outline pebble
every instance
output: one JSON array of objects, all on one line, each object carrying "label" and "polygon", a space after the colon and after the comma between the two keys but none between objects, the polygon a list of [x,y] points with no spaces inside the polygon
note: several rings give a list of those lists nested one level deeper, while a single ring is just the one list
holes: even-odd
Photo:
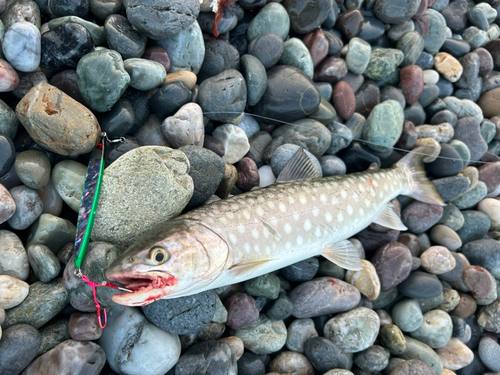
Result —
[{"label": "pebble", "polygon": [[202,147],[204,142],[204,127],[202,109],[197,103],[189,103],[184,105],[172,116],[166,118],[162,124],[162,131],[167,141],[171,144],[173,148],[178,148],[183,146],[192,145]]},{"label": "pebble", "polygon": [[474,353],[463,343],[459,339],[455,338],[451,338],[449,342],[445,346],[441,348],[436,351],[443,363],[444,369],[455,370],[459,370],[471,364],[474,358]]},{"label": "pebble", "polygon": [[49,183],[51,168],[50,161],[46,154],[40,151],[33,150],[29,150],[19,153],[17,156],[14,165],[17,174],[21,181],[27,186],[33,189],[38,189],[43,187]]},{"label": "pebble", "polygon": [[459,61],[449,54],[445,52],[440,52],[435,55],[434,60],[434,66],[437,71],[445,77],[448,81],[453,82],[457,82],[461,77],[463,72],[463,68]]},{"label": "pebble", "polygon": [[269,354],[280,350],[285,345],[287,333],[286,327],[283,321],[279,320],[271,320],[264,314],[260,314],[259,319],[254,323],[242,329],[232,330],[230,334],[238,337],[244,341],[245,348],[256,354]]},{"label": "pebble", "polygon": [[415,299],[406,299],[396,303],[393,308],[391,315],[395,325],[403,332],[413,332],[421,326],[423,322],[423,315],[420,307],[418,303]]},{"label": "pebble", "polygon": [[265,369],[265,365],[262,357],[248,351],[243,353],[243,355],[237,363],[238,369],[238,374],[247,375],[253,375],[257,374],[260,375],[265,375],[266,373]]},{"label": "pebble", "polygon": [[323,277],[302,283],[290,292],[289,296],[292,301],[294,307],[293,314],[296,318],[306,318],[346,311],[356,307],[360,300],[360,292],[353,286],[340,280],[326,277]]},{"label": "pebble", "polygon": [[304,343],[304,354],[309,360],[316,371],[323,372],[327,371],[333,368],[347,368],[349,364],[349,360],[347,356],[336,344],[324,337],[311,337]]},{"label": "pebble", "polygon": [[333,102],[335,109],[339,115],[341,117],[345,120],[350,119],[353,115],[355,110],[355,106],[356,102],[354,93],[350,85],[344,81],[339,81],[335,86],[333,90],[332,97]]},{"label": "pebble", "polygon": [[37,354],[38,356],[45,353],[59,344],[66,340],[71,339],[71,336],[69,335],[68,328],[69,320],[64,318],[60,319],[55,318],[53,321],[46,324],[39,330],[41,337],[41,344]]},{"label": "pebble", "polygon": [[[374,10],[375,14],[380,20],[386,23],[395,24],[400,24],[414,16],[418,9],[420,5],[419,1],[409,0],[403,0],[399,1],[395,4],[388,0],[381,0],[375,5]],[[395,6],[397,10],[394,8]]]},{"label": "pebble", "polygon": [[[392,375],[402,375],[413,374],[428,375],[432,375],[436,374],[433,368],[424,362],[416,359],[411,359],[409,360],[400,360],[404,362],[402,362],[397,364],[394,368],[390,373]],[[443,375],[449,375],[442,372],[440,373]]]},{"label": "pebble", "polygon": [[30,72],[35,70],[40,64],[41,52],[41,37],[39,29],[30,22],[20,21],[12,24],[7,30],[2,41],[2,47],[3,53],[7,61],[17,70],[23,72]]},{"label": "pebble", "polygon": [[461,195],[467,191],[470,185],[469,181],[466,177],[462,176],[452,176],[433,180],[432,182],[436,188],[443,201],[447,202]]},{"label": "pebble", "polygon": [[401,89],[404,95],[405,100],[408,105],[415,103],[420,97],[422,93],[424,87],[423,70],[419,66],[415,65],[408,65],[401,69],[400,70],[400,81]]},{"label": "pebble", "polygon": [[30,285],[30,289],[28,295],[21,304],[11,309],[6,312],[6,318],[3,327],[7,328],[17,324],[29,324],[38,329],[62,311],[69,301],[68,294],[62,283],[62,279],[58,278],[48,283],[37,282]]},{"label": "pebble", "polygon": [[364,22],[364,17],[362,12],[359,9],[353,8],[345,11],[340,14],[337,21],[335,25],[337,30],[341,32],[345,38],[349,40],[355,37],[360,33],[362,26]]},{"label": "pebble", "polygon": [[433,205],[417,201],[411,203],[401,211],[401,218],[403,222],[409,229],[412,233],[422,233],[426,231],[439,221],[443,214],[443,209],[441,206]]},{"label": "pebble", "polygon": [[294,282],[302,282],[310,280],[315,276],[318,270],[319,266],[319,262],[317,258],[313,257],[296,263],[281,269],[281,274],[288,280]]},{"label": "pebble", "polygon": [[9,192],[16,205],[16,210],[12,216],[7,221],[10,226],[14,229],[20,230],[28,228],[41,214],[44,205],[38,195],[37,191],[24,185],[16,187],[12,188]]},{"label": "pebble", "polygon": [[290,16],[291,29],[297,33],[302,34],[307,34],[320,26],[327,18],[332,9],[333,3],[327,0],[321,0],[317,2],[312,2],[308,4],[310,6],[304,7],[303,4],[298,0],[289,0],[284,5],[287,12]]},{"label": "pebble", "polygon": [[92,36],[88,30],[83,26],[74,22],[66,22],[44,33],[41,38],[41,54],[40,67],[54,71],[59,71],[69,67],[76,68],[79,60],[86,54],[94,50],[94,45]]},{"label": "pebble", "polygon": [[363,74],[369,79],[378,80],[382,80],[388,78],[404,60],[404,53],[397,49],[379,48],[374,50],[373,50],[370,56],[370,60],[366,69]]},{"label": "pebble", "polygon": [[67,243],[74,242],[74,238],[76,229],[74,225],[71,221],[49,214],[42,214],[37,221],[34,222],[30,228],[30,232],[27,238],[26,244],[28,247],[32,245],[43,245],[50,249],[56,256]]},{"label": "pebble", "polygon": [[376,269],[373,264],[368,261],[362,259],[361,262],[363,269],[360,271],[352,271],[348,270],[345,275],[345,280],[356,287],[360,292],[362,294],[368,298],[368,300],[374,300],[379,296],[381,288],[381,284]]},{"label": "pebble", "polygon": [[14,277],[6,275],[0,275],[0,307],[3,309],[10,309],[22,303],[27,296],[29,291],[29,285],[25,282],[18,279]]},{"label": "pebble", "polygon": [[78,212],[82,195],[82,188],[83,188],[86,171],[86,166],[73,160],[64,160],[56,164],[53,168],[51,176],[52,182],[59,195],[63,200],[73,211]]},{"label": "pebble", "polygon": [[239,329],[247,327],[257,321],[259,317],[259,312],[255,303],[255,300],[249,295],[245,293],[235,293],[229,297],[224,301],[224,305],[227,310],[227,320],[226,324],[232,329]]},{"label": "pebble", "polygon": [[[394,100],[386,100],[388,101],[375,105],[367,119],[363,134],[363,139],[369,142],[368,146],[372,149],[380,152],[387,151],[396,144],[403,130],[404,116],[403,111],[399,103]],[[384,127],[380,127],[380,122],[384,122]]]},{"label": "pebble", "polygon": [[120,53],[123,59],[139,58],[145,53],[147,38],[133,26],[126,17],[118,14],[112,14],[104,21],[104,30],[106,37],[107,44],[114,50]]},{"label": "pebble", "polygon": [[0,184],[0,224],[5,222],[14,214],[16,210],[16,206],[15,202],[9,192],[4,186]]},{"label": "pebble", "polygon": [[500,207],[500,204],[498,200],[490,198],[487,198],[478,203],[477,209],[482,212],[488,215],[491,221],[491,230],[500,230],[500,218],[498,215]]},{"label": "pebble", "polygon": [[256,105],[265,93],[267,85],[267,77],[265,68],[258,58],[249,54],[246,54],[240,57],[240,65],[241,71],[245,79],[247,86],[247,103],[252,106]]},{"label": "pebble", "polygon": [[318,336],[314,323],[312,319],[296,319],[287,327],[287,333],[286,346],[289,350],[300,353],[304,353],[304,344],[309,338]]},{"label": "pebble", "polygon": [[416,330],[411,332],[410,335],[414,338],[426,344],[432,348],[441,348],[445,346],[451,338],[453,329],[453,324],[450,316],[445,312],[441,310],[432,310],[427,312],[423,316],[423,324]]},{"label": "pebble", "polygon": [[465,268],[462,278],[466,286],[473,294],[474,298],[479,299],[483,299],[488,297],[492,292],[496,291],[496,285],[495,281],[493,277],[487,270],[480,266],[471,266]]},{"label": "pebble", "polygon": [[231,124],[224,124],[216,128],[212,134],[214,138],[221,142],[224,148],[224,154],[223,158],[226,163],[233,164],[241,160],[250,149],[250,145],[247,137],[244,131],[240,128]]},{"label": "pebble", "polygon": [[2,339],[0,342],[0,367],[2,368],[2,372],[8,375],[13,374],[19,374],[32,360],[36,358],[37,353],[40,346],[41,339],[39,331],[32,326],[25,324],[18,324],[7,329],[3,332]]},{"label": "pebble", "polygon": [[166,79],[166,71],[161,63],[140,58],[130,58],[124,61],[124,68],[130,76],[130,81],[129,86],[142,91],[150,90],[164,84]]},{"label": "pebble", "polygon": [[498,362],[498,356],[500,353],[500,345],[492,339],[488,337],[483,337],[479,344],[479,356],[481,360],[486,366],[489,370],[496,372],[500,371],[500,366]]},{"label": "pebble", "polygon": [[275,130],[271,134],[273,138],[283,137],[283,143],[292,143],[304,148],[317,158],[326,152],[330,145],[332,137],[330,132],[324,125],[317,121],[312,119],[302,119],[281,126]]},{"label": "pebble", "polygon": [[[166,51],[162,48],[158,46],[152,46],[145,49],[143,54],[141,58],[149,60],[160,63],[164,67],[166,72],[168,72],[170,67],[170,59]],[[180,71],[183,76],[182,72],[187,73],[193,73],[186,71]],[[172,73],[173,78],[174,77],[178,76],[175,73]]]},{"label": "pebble", "polygon": [[328,321],[324,327],[324,335],[340,348],[345,353],[357,353],[367,348],[373,344],[378,334],[380,326],[380,321],[377,314],[374,311],[364,307],[359,307],[338,315]]},{"label": "pebble", "polygon": [[0,267],[2,275],[7,275],[23,281],[27,279],[30,271],[27,254],[21,240],[15,233],[5,230],[0,230]]},{"label": "pebble", "polygon": [[438,275],[443,274],[450,271],[454,268],[456,264],[455,259],[447,248],[442,246],[432,246],[426,250],[422,253],[420,257],[421,261],[421,265],[427,272]]},{"label": "pebble", "polygon": [[[89,109],[78,103],[65,93],[53,86],[42,82],[30,90],[16,106],[16,114],[34,141],[50,151],[64,155],[74,156],[91,152],[100,134],[100,128],[96,118]],[[46,125],[52,132],[47,132],[43,130]]]},{"label": "pebble", "polygon": [[374,345],[358,353],[354,357],[354,362],[357,366],[363,370],[371,373],[385,369],[388,366],[390,354],[382,347],[378,345]]},{"label": "pebble", "polygon": [[[151,375],[164,373],[170,370],[178,362],[181,351],[181,344],[178,336],[163,330],[150,323],[142,313],[137,309],[129,307],[117,306],[108,313],[108,322],[106,328],[97,342],[102,348],[106,354],[107,361],[112,370],[119,373],[139,372],[144,375]],[[154,361],[151,361],[148,353],[162,353],[162,356],[156,356]]]},{"label": "pebble", "polygon": [[93,313],[82,313],[74,312],[70,317],[69,322],[68,331],[72,339],[81,341],[86,340],[98,340],[102,333],[102,329],[99,325],[97,314]]},{"label": "pebble", "polygon": [[205,43],[205,58],[198,75],[201,80],[214,76],[228,69],[237,69],[239,66],[239,54],[235,47],[223,40],[213,40]]},{"label": "pebble", "polygon": [[420,271],[415,271],[410,273],[409,277],[401,283],[398,287],[401,293],[410,298],[429,298],[437,296],[442,293],[443,289],[441,284],[436,276]]},{"label": "pebble", "polygon": [[491,225],[491,221],[487,215],[481,212],[473,210],[466,210],[462,212],[464,219],[464,225],[457,233],[464,244],[468,242],[474,241],[482,238],[488,231]]},{"label": "pebble", "polygon": [[443,368],[442,362],[438,355],[427,345],[419,341],[407,336],[405,336],[407,343],[407,350],[400,357],[406,359],[417,359],[425,363],[429,366],[434,369],[437,374],[440,374]]},{"label": "pebble", "polygon": [[270,362],[269,367],[269,371],[274,372],[279,374],[286,373],[293,373],[299,375],[314,375],[314,370],[309,361],[303,354],[287,351],[286,351],[279,354]]},{"label": "pebble", "polygon": [[18,86],[19,82],[19,77],[17,73],[13,67],[6,61],[0,58],[0,92],[8,92],[14,90]]},{"label": "pebble", "polygon": [[396,355],[402,354],[406,349],[406,342],[404,336],[402,332],[398,326],[393,324],[387,324],[381,325],[380,332],[380,339],[382,344],[389,350],[391,354]]},{"label": "pebble", "polygon": [[247,37],[249,41],[253,40],[260,35],[267,33],[272,33],[280,36],[284,41],[289,34],[290,26],[290,18],[286,9],[280,3],[270,3],[260,9],[260,10],[250,23],[247,32]]},{"label": "pebble", "polygon": [[279,60],[284,49],[284,43],[282,38],[275,34],[267,33],[260,35],[251,41],[248,46],[248,54],[252,55],[258,59],[261,62],[265,69],[268,69],[275,65]]},{"label": "pebble", "polygon": [[42,245],[30,245],[27,250],[29,263],[33,271],[40,281],[45,283],[49,282],[58,276],[61,268],[59,261],[54,254],[51,249],[46,246]]}]

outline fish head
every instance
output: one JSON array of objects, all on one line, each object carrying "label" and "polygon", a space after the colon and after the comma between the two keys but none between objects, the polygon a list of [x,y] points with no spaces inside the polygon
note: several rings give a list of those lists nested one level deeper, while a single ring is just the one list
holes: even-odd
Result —
[{"label": "fish head", "polygon": [[106,272],[106,276],[109,280],[119,282],[132,292],[115,294],[111,299],[116,303],[129,306],[143,306],[162,298],[173,298],[196,293],[211,282],[219,275],[227,261],[228,251],[227,244],[216,234],[210,229],[194,221],[188,222],[174,222],[164,228],[145,236],[131,246],[109,266]]}]

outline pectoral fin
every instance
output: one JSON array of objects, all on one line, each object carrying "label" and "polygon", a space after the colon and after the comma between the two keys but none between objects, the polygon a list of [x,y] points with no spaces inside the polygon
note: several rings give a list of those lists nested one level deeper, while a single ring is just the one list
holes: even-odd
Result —
[{"label": "pectoral fin", "polygon": [[299,148],[293,155],[289,160],[279,175],[276,182],[278,183],[294,181],[304,181],[309,180],[320,177],[319,173],[315,167],[311,159],[307,155],[304,150],[305,149]]},{"label": "pectoral fin", "polygon": [[375,223],[388,228],[398,230],[403,230],[403,231],[408,229],[402,222],[394,207],[391,203],[387,203],[383,210],[379,215],[373,222]]},{"label": "pectoral fin", "polygon": [[261,260],[263,261],[259,261],[243,264],[238,264],[231,267],[228,271],[234,275],[234,276],[239,275],[243,273],[248,272],[254,269],[271,261],[272,260]]},{"label": "pectoral fin", "polygon": [[322,255],[329,260],[343,268],[350,270],[361,270],[362,268],[358,252],[354,245],[348,240],[346,240],[333,244],[328,244],[324,245]]}]

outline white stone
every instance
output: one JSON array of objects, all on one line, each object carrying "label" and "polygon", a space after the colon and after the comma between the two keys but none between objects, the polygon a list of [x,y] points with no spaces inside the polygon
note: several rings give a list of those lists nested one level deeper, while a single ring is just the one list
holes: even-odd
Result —
[{"label": "white stone", "polygon": [[486,214],[491,220],[491,230],[496,231],[500,230],[500,200],[495,199],[491,198],[487,198],[479,202],[477,209],[482,212]]},{"label": "white stone", "polygon": [[424,78],[424,84],[427,85],[432,85],[436,84],[439,80],[439,74],[436,70],[430,69],[428,70],[424,70],[423,74]]},{"label": "white stone", "polygon": [[268,186],[272,184],[276,181],[276,178],[273,173],[272,170],[271,166],[267,165],[265,165],[258,169],[259,177],[260,178],[259,187],[264,187]]},{"label": "white stone", "polygon": [[244,131],[240,128],[234,125],[229,124],[225,124],[218,127],[213,131],[212,136],[221,142],[225,151],[223,158],[226,163],[233,164],[241,160],[247,153],[250,149],[248,138]]},{"label": "white stone", "polygon": [[115,306],[108,313],[108,323],[97,343],[104,349],[108,363],[116,373],[129,375],[160,375],[169,371],[177,362],[180,356],[181,346],[178,335],[167,332],[150,323],[138,308]]},{"label": "white stone", "polygon": [[29,285],[25,282],[8,275],[0,275],[0,307],[4,309],[9,309],[14,307],[22,303],[27,296],[29,291]]},{"label": "white stone", "polygon": [[173,148],[177,148],[188,145],[193,145],[203,147],[205,134],[205,129],[203,119],[203,112],[200,106],[195,103],[188,103],[183,106],[172,116],[166,118],[162,124],[162,130],[165,137],[172,146]]},{"label": "white stone", "polygon": [[451,338],[445,346],[435,351],[441,359],[444,367],[450,370],[458,370],[464,368],[472,362],[474,358],[474,353],[461,341],[457,338]]},{"label": "white stone", "polygon": [[17,235],[7,230],[0,230],[0,274],[14,277],[20,280],[27,280],[30,271],[27,253],[21,241]]},{"label": "white stone", "polygon": [[17,70],[24,72],[31,72],[39,67],[41,55],[41,36],[37,27],[31,23],[22,21],[24,22],[17,22],[11,25],[5,34],[2,43],[3,52],[8,62]]}]

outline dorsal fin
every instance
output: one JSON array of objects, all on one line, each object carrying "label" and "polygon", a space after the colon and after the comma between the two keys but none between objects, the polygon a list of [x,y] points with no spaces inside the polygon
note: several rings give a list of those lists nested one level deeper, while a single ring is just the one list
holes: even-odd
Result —
[{"label": "dorsal fin", "polygon": [[358,252],[355,246],[351,242],[347,240],[342,241],[337,243],[324,245],[322,255],[330,261],[338,265],[343,268],[350,270],[361,270],[362,266]]},{"label": "dorsal fin", "polygon": [[408,229],[402,222],[393,205],[389,201],[384,207],[377,218],[373,222],[380,225],[391,229],[400,230],[404,231]]},{"label": "dorsal fin", "polygon": [[320,174],[317,170],[312,160],[308,157],[303,148],[299,148],[293,155],[289,160],[283,169],[280,173],[276,181],[278,183],[294,181],[304,181],[309,180],[320,177]]}]

